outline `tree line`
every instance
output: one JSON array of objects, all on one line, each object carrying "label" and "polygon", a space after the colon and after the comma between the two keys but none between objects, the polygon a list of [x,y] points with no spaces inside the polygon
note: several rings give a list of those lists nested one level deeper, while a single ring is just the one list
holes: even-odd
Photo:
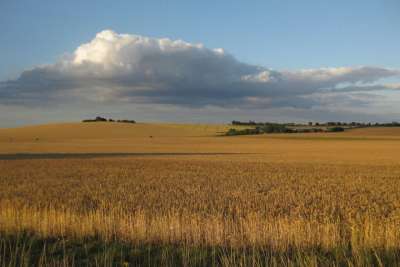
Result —
[{"label": "tree line", "polygon": [[109,119],[98,116],[94,119],[86,119],[81,122],[111,122],[128,123],[133,123],[133,124],[137,122],[134,120],[125,120],[127,119],[120,120],[116,120],[109,118]]},{"label": "tree line", "polygon": [[332,122],[334,121],[326,122],[308,122],[307,124],[301,123],[284,123],[262,122],[256,122],[251,120],[247,121],[240,121],[234,120],[230,123],[233,125],[242,126],[258,126],[273,125],[296,126],[317,126],[323,127],[336,126],[359,127],[400,127],[400,123],[395,121],[393,122],[380,123],[378,122]]}]

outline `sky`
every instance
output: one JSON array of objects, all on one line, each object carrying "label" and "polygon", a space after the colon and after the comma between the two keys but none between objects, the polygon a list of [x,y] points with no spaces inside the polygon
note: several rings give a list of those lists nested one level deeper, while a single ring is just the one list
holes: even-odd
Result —
[{"label": "sky", "polygon": [[119,1],[18,1],[0,0],[0,127],[63,121],[75,121],[98,115],[147,121],[202,122],[227,122],[234,119],[265,121],[387,121],[400,120],[400,15],[400,2],[396,0],[308,1]]}]

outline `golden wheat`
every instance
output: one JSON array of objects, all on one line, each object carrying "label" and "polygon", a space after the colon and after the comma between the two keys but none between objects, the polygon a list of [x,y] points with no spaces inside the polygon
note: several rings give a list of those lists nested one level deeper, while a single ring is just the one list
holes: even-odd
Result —
[{"label": "golden wheat", "polygon": [[[378,265],[388,258],[387,263],[397,262],[400,248],[400,170],[398,150],[393,150],[399,142],[391,136],[364,135],[365,140],[346,133],[341,135],[311,135],[239,137],[208,137],[164,138],[157,146],[147,142],[139,146],[141,152],[155,153],[155,148],[177,154],[164,155],[157,154],[96,158],[96,154],[86,159],[54,159],[0,160],[0,232],[5,236],[29,232],[43,238],[65,238],[75,240],[94,238],[108,242],[120,242],[138,246],[145,244],[178,245],[184,249],[181,264],[192,256],[186,248],[197,247],[223,248],[216,265],[266,264],[265,256],[269,265],[279,265],[279,259],[289,264],[291,260],[301,265],[341,264]],[[252,252],[250,260],[245,252],[248,248],[263,251],[263,255]],[[325,263],[317,254],[333,254]],[[182,151],[217,154],[178,154]],[[225,249],[240,250],[241,254],[228,253]],[[286,255],[284,259],[273,257],[273,253]],[[196,138],[203,146],[188,142]],[[217,152],[232,153],[244,152],[244,154],[219,154]],[[307,257],[301,257],[302,253],[309,253]],[[77,141],[66,140],[70,144]],[[56,143],[47,143],[54,147]]]}]

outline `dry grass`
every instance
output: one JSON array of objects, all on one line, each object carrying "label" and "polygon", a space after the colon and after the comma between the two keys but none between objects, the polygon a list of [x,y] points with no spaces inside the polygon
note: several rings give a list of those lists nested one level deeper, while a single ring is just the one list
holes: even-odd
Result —
[{"label": "dry grass", "polygon": [[[90,257],[91,251],[76,257],[76,251],[91,240],[102,243],[104,254],[95,255],[96,265],[125,264],[129,261],[139,265],[220,265],[229,266],[234,265],[339,266],[395,265],[400,259],[400,152],[394,148],[400,145],[400,140],[382,135],[368,134],[364,128],[364,136],[348,138],[349,133],[334,135],[312,135],[237,137],[164,137],[157,146],[130,138],[140,148],[128,147],[127,151],[153,152],[159,150],[173,152],[244,152],[257,154],[125,157],[96,159],[49,159],[0,161],[0,230],[3,236],[0,246],[0,261],[18,263],[10,256],[18,255],[31,261],[41,261],[43,265],[51,264],[58,246],[60,258],[52,264],[75,265],[80,258]],[[46,240],[54,246],[51,252],[44,252],[42,242],[36,254],[30,250],[37,240]],[[82,141],[68,140],[65,136],[64,142],[71,145]],[[48,141],[47,145],[54,149],[57,143]],[[20,244],[8,240],[19,240],[16,236],[21,236]],[[114,139],[109,138],[109,144],[119,143]],[[201,145],[194,143],[189,140],[198,140]],[[3,252],[13,248],[13,253]],[[8,148],[21,149],[16,145]]]}]

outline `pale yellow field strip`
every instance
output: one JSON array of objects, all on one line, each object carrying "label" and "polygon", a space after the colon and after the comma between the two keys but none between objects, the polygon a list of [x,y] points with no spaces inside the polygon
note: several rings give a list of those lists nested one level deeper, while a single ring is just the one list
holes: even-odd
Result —
[{"label": "pale yellow field strip", "polygon": [[[400,128],[375,128],[355,129],[341,133],[289,134],[224,137],[219,135],[231,127],[230,125],[171,124],[148,124],[142,123],[134,124],[112,123],[68,123],[64,124],[43,125],[9,129],[0,129],[0,154],[31,153],[146,153],[150,155],[156,153],[170,153],[169,158],[175,153],[183,153],[183,157],[192,157],[200,153],[215,153],[220,154],[217,158],[237,160],[249,160],[279,162],[321,162],[375,164],[395,164],[400,163]],[[220,153],[234,153],[228,156]]]}]

